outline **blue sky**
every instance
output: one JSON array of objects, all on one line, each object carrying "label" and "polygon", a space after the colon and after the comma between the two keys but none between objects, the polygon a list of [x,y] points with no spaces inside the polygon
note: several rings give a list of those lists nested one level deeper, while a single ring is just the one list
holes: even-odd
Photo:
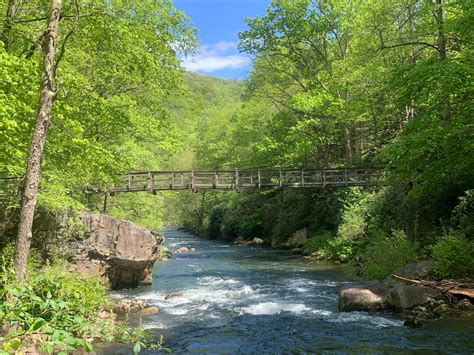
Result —
[{"label": "blue sky", "polygon": [[191,19],[198,32],[198,38],[201,44],[201,51],[194,56],[186,58],[183,62],[185,68],[190,71],[220,77],[241,79],[246,78],[251,69],[251,58],[247,55],[238,51],[238,33],[247,28],[243,18],[248,17],[262,16],[271,0],[174,0],[174,5],[179,9],[185,12]]}]

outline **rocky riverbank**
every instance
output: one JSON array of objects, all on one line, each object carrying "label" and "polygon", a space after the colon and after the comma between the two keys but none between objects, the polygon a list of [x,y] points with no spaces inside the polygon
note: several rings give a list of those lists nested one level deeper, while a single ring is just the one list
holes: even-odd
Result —
[{"label": "rocky riverbank", "polygon": [[388,278],[383,281],[364,281],[345,284],[339,290],[339,310],[343,312],[357,311],[376,312],[402,312],[406,317],[405,325],[414,327],[421,326],[423,322],[429,319],[435,319],[449,317],[474,317],[474,306],[471,299],[462,295],[456,296],[437,288],[423,285],[406,284],[402,279],[407,278],[411,279],[427,277],[430,273],[433,265],[428,261],[421,261],[406,266],[397,273],[403,277],[395,278]]}]

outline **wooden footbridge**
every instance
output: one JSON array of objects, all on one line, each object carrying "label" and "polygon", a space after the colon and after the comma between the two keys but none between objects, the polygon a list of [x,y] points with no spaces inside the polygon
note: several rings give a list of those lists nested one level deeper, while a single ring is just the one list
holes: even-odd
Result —
[{"label": "wooden footbridge", "polygon": [[[114,182],[105,188],[100,188],[92,186],[85,188],[85,192],[89,194],[104,193],[110,195],[127,192],[144,192],[156,193],[160,191],[178,191],[189,190],[195,192],[202,190],[238,190],[301,188],[350,187],[359,186],[367,186],[378,184],[381,176],[381,169],[373,168],[341,168],[337,169],[262,169],[206,170],[162,171],[133,172],[117,176]],[[0,194],[9,194],[21,188],[21,178],[0,178]]]}]

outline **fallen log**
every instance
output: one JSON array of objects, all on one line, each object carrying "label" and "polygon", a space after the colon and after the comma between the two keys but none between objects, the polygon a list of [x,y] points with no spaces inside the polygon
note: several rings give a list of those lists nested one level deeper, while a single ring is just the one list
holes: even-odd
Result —
[{"label": "fallen log", "polygon": [[402,277],[395,274],[391,274],[393,275],[391,277],[396,280],[399,281],[412,285],[419,285],[423,282],[419,280],[415,280]]},{"label": "fallen log", "polygon": [[474,284],[465,284],[452,280],[444,280],[439,282],[422,280],[410,279],[395,274],[391,274],[393,279],[410,285],[414,285],[430,287],[437,289],[445,293],[456,296],[462,296],[474,299]]}]

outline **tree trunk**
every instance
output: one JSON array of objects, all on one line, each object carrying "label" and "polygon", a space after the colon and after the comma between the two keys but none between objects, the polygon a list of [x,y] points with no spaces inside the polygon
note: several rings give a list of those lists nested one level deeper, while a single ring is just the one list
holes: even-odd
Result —
[{"label": "tree trunk", "polygon": [[346,127],[344,127],[345,150],[346,156],[346,162],[348,166],[352,166],[353,160],[352,148],[351,139],[351,134],[349,129],[346,125]]},{"label": "tree trunk", "polygon": [[[445,25],[443,4],[443,0],[436,0],[435,9],[435,15],[438,29],[437,44],[439,55],[440,61],[445,61],[447,57],[447,40],[445,32]],[[444,104],[441,110],[441,113],[444,120],[448,120],[451,116],[451,109],[450,100],[448,95],[444,95],[442,99]]]},{"label": "tree trunk", "polygon": [[447,52],[446,47],[447,41],[445,33],[444,24],[443,0],[436,0],[436,4],[435,15],[437,23],[438,28],[438,32],[437,45],[439,53],[440,60],[445,60],[447,56]]},{"label": "tree trunk", "polygon": [[6,50],[9,51],[10,47],[10,43],[11,41],[10,39],[11,31],[13,27],[13,20],[15,13],[14,9],[15,11],[16,0],[9,0],[8,2],[6,16],[5,15],[4,27],[1,35],[1,39],[3,42]]},{"label": "tree trunk", "polygon": [[44,37],[43,53],[44,57],[42,74],[41,79],[41,89],[38,109],[36,115],[36,123],[29,152],[27,168],[24,185],[24,189],[22,197],[22,203],[18,233],[15,249],[14,262],[15,271],[18,279],[22,280],[25,276],[27,259],[31,242],[33,221],[36,203],[36,197],[40,175],[41,162],[46,135],[51,121],[51,116],[53,104],[56,94],[52,86],[55,69],[55,61],[56,43],[59,29],[58,28],[62,0],[51,0],[50,15]]}]

